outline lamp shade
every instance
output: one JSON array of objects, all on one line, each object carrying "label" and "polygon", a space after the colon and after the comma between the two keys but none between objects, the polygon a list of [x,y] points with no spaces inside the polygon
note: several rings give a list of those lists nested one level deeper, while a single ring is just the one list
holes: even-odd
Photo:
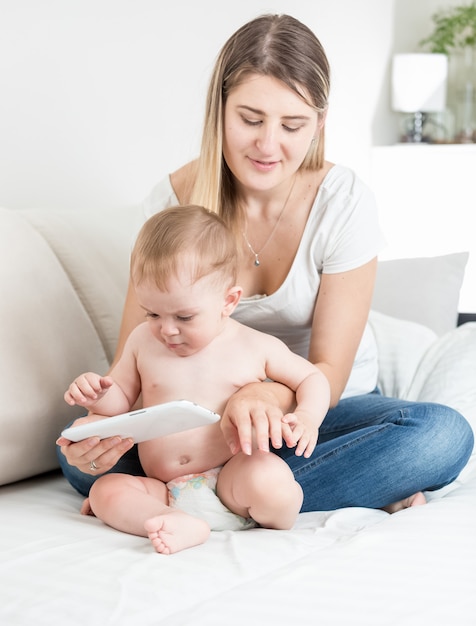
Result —
[{"label": "lamp shade", "polygon": [[391,80],[392,92],[392,110],[411,113],[416,112],[431,112],[444,111],[446,106],[446,99],[448,68],[448,58],[445,54],[422,53],[394,54],[392,65],[392,76]]}]

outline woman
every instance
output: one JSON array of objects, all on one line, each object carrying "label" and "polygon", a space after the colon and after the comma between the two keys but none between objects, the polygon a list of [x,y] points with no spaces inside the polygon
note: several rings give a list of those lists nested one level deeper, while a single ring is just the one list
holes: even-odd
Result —
[{"label": "woman", "polygon": [[[232,452],[251,453],[252,429],[259,449],[271,450],[285,459],[304,491],[303,511],[335,509],[346,506],[381,507],[390,512],[425,502],[422,491],[437,489],[453,481],[465,465],[473,447],[473,433],[464,418],[454,410],[437,404],[408,402],[384,397],[376,390],[377,356],[374,340],[366,324],[372,297],[378,253],[383,244],[372,194],[349,169],[324,161],[324,131],[330,85],[328,61],[321,45],[309,28],[290,16],[266,15],[251,21],[230,37],[219,54],[209,87],[200,159],[178,170],[154,189],[146,204],[147,216],[177,202],[201,204],[221,214],[240,242],[241,255],[238,281],[245,294],[234,316],[239,321],[282,338],[291,349],[309,359],[326,375],[331,391],[330,407],[319,430],[318,446],[307,460],[281,444],[281,417],[295,402],[290,390],[274,382],[250,384],[230,398],[222,420],[222,432]],[[98,442],[94,439],[74,444],[60,438],[62,469],[74,487],[86,495],[96,476],[110,470],[132,473],[142,473],[130,441],[114,438]],[[144,318],[129,288],[118,347],[119,355],[127,335]]]}]

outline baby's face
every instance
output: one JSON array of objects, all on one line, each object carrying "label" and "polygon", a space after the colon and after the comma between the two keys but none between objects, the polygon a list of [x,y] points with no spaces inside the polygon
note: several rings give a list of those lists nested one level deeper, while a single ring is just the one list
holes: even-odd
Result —
[{"label": "baby's face", "polygon": [[179,356],[189,356],[204,348],[220,333],[229,314],[230,305],[229,292],[213,275],[203,277],[192,283],[189,273],[180,274],[168,280],[167,291],[162,291],[154,283],[144,282],[136,286],[136,293],[139,303],[144,310],[154,336],[170,350]]}]

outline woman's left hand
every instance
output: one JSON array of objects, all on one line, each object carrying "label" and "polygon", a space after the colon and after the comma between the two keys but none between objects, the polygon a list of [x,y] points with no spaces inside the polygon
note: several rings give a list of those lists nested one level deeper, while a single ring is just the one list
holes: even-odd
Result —
[{"label": "woman's left hand", "polygon": [[248,455],[252,453],[254,442],[257,448],[262,451],[269,451],[269,441],[276,448],[281,448],[283,440],[290,447],[295,446],[295,437],[291,425],[282,421],[285,412],[293,408],[294,400],[294,392],[279,383],[269,382],[260,382],[247,384],[239,390],[229,399],[221,420],[221,428],[226,442],[233,455],[240,451]]}]

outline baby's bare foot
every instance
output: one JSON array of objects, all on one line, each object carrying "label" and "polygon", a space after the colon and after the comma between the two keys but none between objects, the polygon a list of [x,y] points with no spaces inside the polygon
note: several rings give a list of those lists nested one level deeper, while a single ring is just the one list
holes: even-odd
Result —
[{"label": "baby's bare foot", "polygon": [[208,524],[204,521],[200,519],[179,511],[173,511],[165,514],[156,516],[146,521],[144,525],[145,529],[154,548],[158,553],[165,554],[171,554],[179,551],[205,542],[210,534],[210,530]]},{"label": "baby's bare foot", "polygon": [[422,505],[426,504],[426,498],[422,492],[417,492],[417,493],[405,499],[389,505],[383,508],[383,510],[389,513],[393,513],[410,507]]}]

